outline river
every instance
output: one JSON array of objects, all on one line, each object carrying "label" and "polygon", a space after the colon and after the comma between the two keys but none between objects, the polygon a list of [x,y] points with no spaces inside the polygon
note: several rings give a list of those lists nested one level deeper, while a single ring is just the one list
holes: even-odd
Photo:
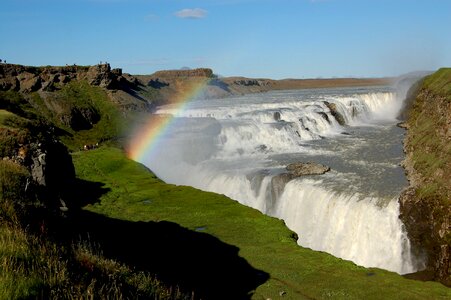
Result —
[{"label": "river", "polygon": [[[199,100],[189,103],[182,112],[169,105],[158,108],[156,114],[173,114],[178,122],[160,141],[159,151],[143,162],[167,183],[193,186],[200,189],[227,195],[245,205],[258,209],[264,213],[284,220],[287,226],[298,234],[299,245],[328,253],[366,267],[377,267],[403,274],[416,271],[423,266],[411,253],[409,241],[403,225],[399,218],[398,196],[408,184],[400,163],[403,159],[402,143],[404,130],[396,126],[396,117],[402,105],[402,96],[392,87],[371,87],[277,91],[216,100]],[[314,162],[329,166],[331,171],[323,175],[302,176],[287,182],[276,180],[280,174],[287,172],[285,167],[292,162]]]}]

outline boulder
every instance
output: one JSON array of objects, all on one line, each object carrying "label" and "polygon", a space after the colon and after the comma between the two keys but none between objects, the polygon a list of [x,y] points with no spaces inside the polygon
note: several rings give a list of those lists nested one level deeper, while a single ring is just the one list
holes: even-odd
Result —
[{"label": "boulder", "polygon": [[347,125],[344,117],[343,116],[339,111],[338,113],[337,107],[335,103],[331,103],[327,101],[323,101],[324,103],[329,109],[332,115],[341,126]]},{"label": "boulder", "polygon": [[329,171],[330,171],[330,167],[320,164],[312,162],[302,163],[304,162],[296,162],[298,163],[293,163],[288,165],[286,168],[293,177],[293,178],[302,176],[311,175],[321,175]]},{"label": "boulder", "polygon": [[28,145],[29,149],[27,157],[24,161],[24,166],[30,171],[32,180],[32,185],[36,187],[35,190],[37,197],[43,206],[54,209],[59,209],[61,199],[65,199],[70,202],[71,195],[69,194],[72,186],[75,180],[75,171],[72,159],[65,146],[54,140],[41,143],[32,143]]},{"label": "boulder", "polygon": [[25,172],[20,172],[14,175],[16,177],[22,174],[23,176],[20,186],[15,186],[14,195],[19,195],[13,199],[15,205],[23,208],[27,207],[29,208],[36,207],[47,208],[53,211],[58,211],[62,200],[72,206],[75,200],[72,195],[73,185],[75,182],[75,171],[71,156],[65,146],[56,140],[54,135],[51,133],[52,128],[40,125],[36,123],[25,129],[21,129],[18,131],[7,130],[3,132],[4,135],[0,141],[4,144],[8,141],[9,147],[3,148],[0,154],[1,159],[16,165],[15,170],[22,168]]}]

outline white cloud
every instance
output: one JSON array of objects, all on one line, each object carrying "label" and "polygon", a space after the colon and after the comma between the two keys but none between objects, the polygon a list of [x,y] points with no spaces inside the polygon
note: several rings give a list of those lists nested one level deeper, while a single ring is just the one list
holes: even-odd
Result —
[{"label": "white cloud", "polygon": [[206,17],[206,16],[208,12],[205,10],[200,8],[196,8],[190,9],[186,8],[188,9],[183,9],[179,11],[175,12],[175,16],[176,16],[179,18],[198,19]]}]

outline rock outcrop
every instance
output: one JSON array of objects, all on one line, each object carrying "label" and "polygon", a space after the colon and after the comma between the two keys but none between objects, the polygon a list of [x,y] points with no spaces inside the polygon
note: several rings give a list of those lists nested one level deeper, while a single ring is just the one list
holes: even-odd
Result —
[{"label": "rock outcrop", "polygon": [[179,78],[196,77],[200,77],[213,78],[214,76],[213,72],[211,69],[207,68],[196,68],[198,69],[178,70],[170,70],[158,71],[151,75],[152,77],[157,78],[162,78],[166,79],[173,78]]},{"label": "rock outcrop", "polygon": [[[42,128],[30,130],[26,129],[16,129],[12,130],[1,128],[2,134],[0,140],[3,144],[0,159],[9,161],[25,168],[28,172],[29,176],[25,187],[24,188],[30,200],[23,202],[23,199],[16,199],[21,202],[15,203],[22,207],[33,203],[54,211],[58,211],[62,202],[67,209],[66,204],[71,206],[71,190],[75,181],[75,171],[72,159],[66,147],[47,132],[41,130]],[[8,144],[6,148],[4,144]]]},{"label": "rock outcrop", "polygon": [[[402,193],[399,201],[400,205],[400,218],[405,225],[412,245],[417,252],[425,252],[428,258],[427,267],[434,274],[432,279],[440,281],[451,287],[451,154],[451,96],[445,86],[451,85],[451,69],[443,69],[425,79],[409,107],[403,114],[408,116],[404,125],[407,129],[407,133],[404,143],[406,158],[403,164],[411,186]],[[412,88],[418,90],[417,85]]]},{"label": "rock outcrop", "polygon": [[65,85],[75,80],[86,80],[90,84],[94,86],[99,86],[108,89],[133,88],[138,84],[137,79],[129,74],[123,74],[121,69],[111,69],[110,65],[106,63],[92,66],[66,66],[58,67],[54,66],[34,67],[10,64],[0,64],[0,90],[10,90],[19,91],[23,93],[29,93],[39,91],[52,91],[60,89]]},{"label": "rock outcrop", "polygon": [[289,172],[294,178],[297,177],[309,175],[320,175],[324,174],[329,171],[330,171],[330,167],[324,166],[324,165],[312,162],[302,163],[304,162],[300,162],[296,163],[293,163],[288,165],[286,168]]},{"label": "rock outcrop", "polygon": [[341,126],[342,126],[346,125],[346,121],[342,114],[339,112],[335,103],[331,103],[327,101],[323,101],[324,103],[329,109],[332,115]]},{"label": "rock outcrop", "polygon": [[68,112],[60,116],[60,121],[65,125],[71,128],[76,131],[83,130],[91,129],[100,119],[100,115],[96,108],[91,106],[92,107],[82,107],[84,108],[73,106],[75,107],[70,108]]}]

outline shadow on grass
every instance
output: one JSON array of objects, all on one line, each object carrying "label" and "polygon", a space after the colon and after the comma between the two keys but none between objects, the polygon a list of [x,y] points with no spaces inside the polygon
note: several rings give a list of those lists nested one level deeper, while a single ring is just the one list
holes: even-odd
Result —
[{"label": "shadow on grass", "polygon": [[83,207],[89,204],[99,203],[101,195],[105,194],[111,190],[110,188],[104,188],[105,183],[87,181],[77,178],[74,183],[70,197],[72,204],[78,207]]},{"label": "shadow on grass", "polygon": [[[175,223],[165,221],[157,222],[134,222],[110,218],[99,214],[82,210],[70,217],[67,228],[62,232],[66,237],[69,232],[73,239],[81,239],[100,247],[104,256],[124,263],[138,270],[143,270],[156,274],[157,278],[171,285],[176,285],[186,292],[193,292],[195,299],[249,299],[255,289],[269,279],[269,274],[254,268],[244,259],[238,255],[239,248],[225,243],[215,237],[208,234],[189,230]],[[82,186],[87,187],[84,191],[90,200],[97,201],[101,194],[105,193],[109,190],[103,188],[102,184],[82,181]]]}]

